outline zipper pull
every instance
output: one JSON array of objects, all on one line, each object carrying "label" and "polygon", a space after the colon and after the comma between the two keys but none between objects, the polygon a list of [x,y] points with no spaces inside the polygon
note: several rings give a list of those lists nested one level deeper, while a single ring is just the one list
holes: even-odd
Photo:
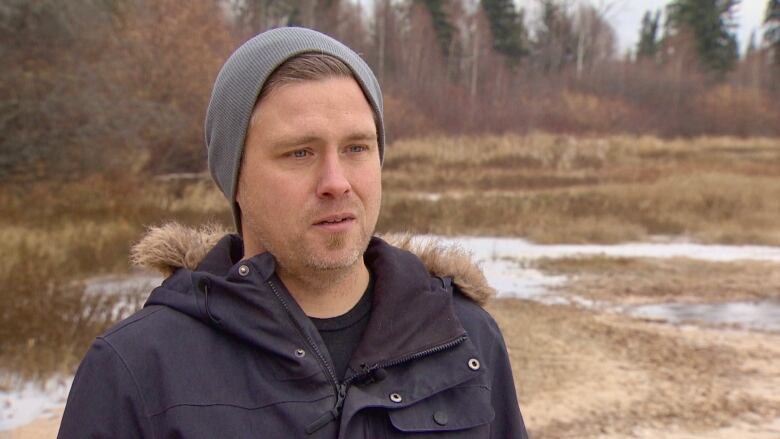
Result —
[{"label": "zipper pull", "polygon": [[306,433],[310,435],[319,430],[329,423],[335,419],[335,417],[332,411],[328,411],[314,421],[305,428]]},{"label": "zipper pull", "polygon": [[344,403],[346,396],[347,390],[349,383],[345,382],[338,385],[337,394],[337,399],[333,409],[331,410],[336,418],[340,416]]},{"label": "zipper pull", "polygon": [[344,402],[345,401],[348,383],[340,383],[337,387],[337,398],[333,408],[323,414],[305,428],[306,434],[312,434],[319,430],[332,421],[336,420],[340,417]]}]

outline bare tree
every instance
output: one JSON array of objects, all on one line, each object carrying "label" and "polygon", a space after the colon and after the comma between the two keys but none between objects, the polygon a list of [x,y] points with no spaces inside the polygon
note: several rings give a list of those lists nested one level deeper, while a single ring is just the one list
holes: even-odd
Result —
[{"label": "bare tree", "polygon": [[601,1],[597,7],[589,4],[580,4],[575,14],[575,31],[577,38],[576,77],[580,79],[586,66],[592,68],[614,57],[616,48],[616,38],[614,30],[607,20],[609,14],[619,2],[615,1],[607,2]]}]

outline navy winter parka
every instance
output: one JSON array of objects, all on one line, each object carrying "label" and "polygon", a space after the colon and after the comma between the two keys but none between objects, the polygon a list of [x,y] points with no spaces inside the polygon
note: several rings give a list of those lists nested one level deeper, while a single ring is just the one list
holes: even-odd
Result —
[{"label": "navy winter parka", "polygon": [[[144,308],[97,338],[77,371],[61,425],[58,438],[402,438],[425,437],[470,438],[526,438],[504,341],[494,320],[472,299],[461,293],[484,281],[480,271],[457,255],[439,253],[433,247],[420,250],[429,267],[416,255],[373,237],[364,258],[376,281],[369,324],[351,360],[345,380],[337,380],[326,348],[317,330],[275,275],[275,260],[268,252],[242,261],[242,242],[238,236],[228,234],[217,243],[194,269],[179,268],[152,292]],[[179,251],[181,259],[192,258],[177,235],[160,240],[155,252]],[[441,276],[449,267],[456,278]]]}]

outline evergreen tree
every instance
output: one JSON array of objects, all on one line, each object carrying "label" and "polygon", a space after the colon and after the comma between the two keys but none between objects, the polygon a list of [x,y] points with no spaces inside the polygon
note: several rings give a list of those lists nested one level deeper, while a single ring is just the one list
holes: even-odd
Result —
[{"label": "evergreen tree", "polygon": [[522,9],[516,10],[513,0],[481,0],[481,5],[490,24],[491,33],[493,41],[493,48],[498,52],[504,55],[515,63],[530,53],[527,44],[527,30],[524,23],[524,13]]},{"label": "evergreen tree", "polygon": [[656,11],[654,15],[648,10],[644,15],[640,32],[640,37],[637,49],[637,58],[641,58],[654,59],[659,49],[659,37],[660,11]]},{"label": "evergreen tree", "polygon": [[673,0],[667,7],[668,28],[675,34],[688,33],[693,37],[702,67],[709,71],[721,74],[733,68],[738,56],[738,48],[736,36],[732,29],[735,27],[733,13],[734,8],[739,4],[740,0]]},{"label": "evergreen tree", "polygon": [[780,0],[769,0],[767,6],[765,18],[765,22],[767,29],[764,35],[765,40],[773,50],[774,62],[780,68]]},{"label": "evergreen tree", "polygon": [[423,5],[430,14],[435,34],[443,55],[447,58],[450,54],[451,45],[455,34],[455,28],[451,22],[444,8],[448,0],[414,0],[418,3]]}]

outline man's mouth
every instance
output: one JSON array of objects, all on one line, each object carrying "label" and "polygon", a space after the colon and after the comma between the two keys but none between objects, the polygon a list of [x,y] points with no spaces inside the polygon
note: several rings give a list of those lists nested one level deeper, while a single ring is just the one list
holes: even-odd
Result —
[{"label": "man's mouth", "polygon": [[351,221],[355,219],[354,215],[347,213],[343,213],[345,214],[340,214],[332,215],[322,218],[321,218],[314,222],[315,225],[328,225],[339,224]]}]

